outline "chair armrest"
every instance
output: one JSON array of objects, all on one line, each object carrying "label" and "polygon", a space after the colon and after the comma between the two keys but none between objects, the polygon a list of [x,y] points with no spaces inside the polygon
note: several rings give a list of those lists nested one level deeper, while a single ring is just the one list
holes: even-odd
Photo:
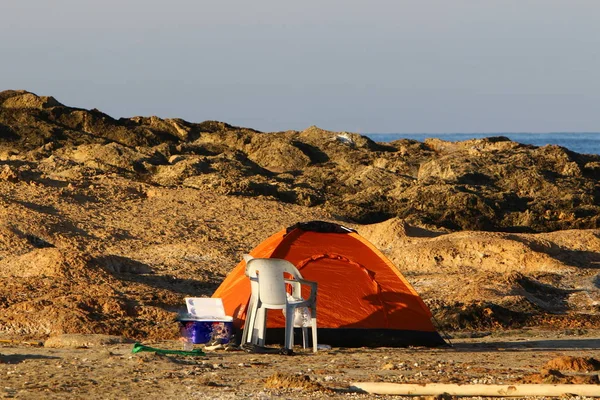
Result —
[{"label": "chair armrest", "polygon": [[296,280],[302,284],[308,285],[315,288],[315,291],[318,285],[318,283],[314,281],[311,281],[303,279],[298,279]]},{"label": "chair armrest", "polygon": [[285,282],[290,284],[299,283],[304,285],[308,285],[315,288],[315,291],[318,285],[318,283],[314,281],[310,281],[303,279],[290,279],[286,278],[284,280]]},{"label": "chair armrest", "polygon": [[291,285],[292,289],[292,291],[291,295],[297,297],[301,297],[301,283],[296,279],[288,278],[284,278],[284,282],[287,284]]},{"label": "chair armrest", "polygon": [[316,298],[318,286],[318,283],[316,282],[303,279],[285,279],[283,280],[287,283],[294,284],[306,285],[311,287],[310,291],[310,295],[308,300],[310,300],[314,301]]}]

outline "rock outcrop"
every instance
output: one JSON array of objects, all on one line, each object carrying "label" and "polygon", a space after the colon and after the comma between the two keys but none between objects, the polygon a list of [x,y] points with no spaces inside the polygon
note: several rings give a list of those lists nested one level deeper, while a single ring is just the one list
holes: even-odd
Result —
[{"label": "rock outcrop", "polygon": [[24,91],[0,92],[0,155],[4,161],[4,179],[36,175],[65,179],[71,175],[90,178],[108,173],[122,174],[128,178],[168,187],[184,186],[226,194],[246,196],[266,196],[275,200],[307,206],[320,206],[340,218],[359,223],[379,222],[392,217],[400,217],[416,225],[447,229],[519,232],[545,232],[564,229],[598,228],[600,222],[600,156],[578,154],[557,146],[534,147],[513,142],[503,137],[491,138],[454,143],[433,139],[421,143],[410,140],[401,140],[391,143],[376,143],[365,137],[347,132],[330,132],[314,127],[301,131],[265,133],[211,121],[196,124],[177,119],[135,117],[116,120],[97,110],[84,110],[64,106],[51,97],[40,97]]},{"label": "rock outcrop", "polygon": [[270,234],[302,220],[324,219],[354,226],[392,259],[419,291],[442,323],[451,329],[508,327],[512,324],[545,323],[559,324],[557,314],[566,316],[561,326],[584,326],[598,322],[600,240],[600,156],[578,154],[557,146],[533,147],[499,137],[453,143],[435,139],[420,142],[405,139],[381,144],[355,133],[326,131],[313,126],[305,130],[267,133],[214,121],[198,123],[154,117],[112,118],[100,111],[67,107],[51,97],[41,97],[25,91],[0,91],[0,332],[30,336],[88,333],[162,338],[178,336],[173,317],[184,296],[209,295],[242,256]]}]

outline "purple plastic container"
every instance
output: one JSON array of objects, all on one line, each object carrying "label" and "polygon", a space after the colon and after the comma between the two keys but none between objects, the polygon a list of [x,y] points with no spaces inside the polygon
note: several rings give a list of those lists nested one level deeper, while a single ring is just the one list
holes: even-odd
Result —
[{"label": "purple plastic container", "polygon": [[233,327],[233,322],[229,321],[193,320],[180,320],[180,334],[190,342],[194,344],[202,344],[217,341],[222,344],[227,344],[230,340]]}]

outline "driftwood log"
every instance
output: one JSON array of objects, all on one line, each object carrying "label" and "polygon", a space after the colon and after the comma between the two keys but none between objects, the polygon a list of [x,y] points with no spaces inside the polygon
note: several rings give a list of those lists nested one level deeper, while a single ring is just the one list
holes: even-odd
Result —
[{"label": "driftwood log", "polygon": [[450,384],[402,384],[379,382],[353,382],[351,388],[353,390],[373,394],[396,395],[436,395],[447,394],[457,396],[487,396],[510,397],[533,396],[560,396],[566,394],[583,396],[600,397],[600,385],[578,384],[519,384],[497,385],[475,384],[470,385]]}]

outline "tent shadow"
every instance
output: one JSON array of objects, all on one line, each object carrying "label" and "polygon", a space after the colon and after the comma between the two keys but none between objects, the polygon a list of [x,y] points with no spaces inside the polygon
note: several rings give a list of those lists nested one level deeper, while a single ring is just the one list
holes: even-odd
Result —
[{"label": "tent shadow", "polygon": [[395,302],[404,303],[409,299],[413,302],[418,303],[418,296],[404,293],[401,294],[393,292],[384,291],[378,294],[373,294],[365,296],[362,299],[371,304],[383,307],[379,310],[369,315],[364,318],[353,323],[339,326],[342,328],[359,328],[367,326],[381,326],[381,321],[386,320],[393,321],[399,319],[402,315],[405,309],[399,309],[392,312],[386,313],[383,303],[384,297],[388,303]]},{"label": "tent shadow", "polygon": [[387,291],[383,291],[379,293],[367,295],[361,298],[365,303],[369,303],[380,308],[361,319],[351,323],[344,324],[339,327],[344,336],[350,337],[358,335],[362,338],[353,339],[368,347],[409,347],[440,347],[448,345],[436,329],[417,295]]}]

